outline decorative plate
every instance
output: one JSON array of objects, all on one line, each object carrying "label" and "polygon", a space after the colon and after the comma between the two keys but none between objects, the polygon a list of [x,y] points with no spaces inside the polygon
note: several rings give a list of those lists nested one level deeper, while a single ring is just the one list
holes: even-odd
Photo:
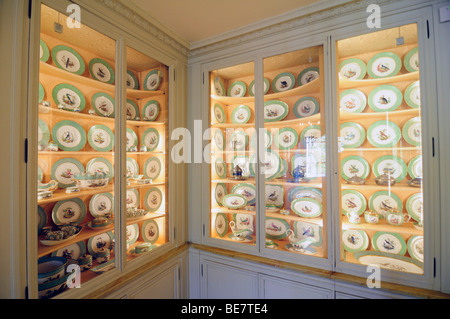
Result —
[{"label": "decorative plate", "polygon": [[251,116],[251,111],[249,107],[245,105],[239,105],[238,107],[234,108],[231,115],[231,119],[234,124],[244,124],[248,122]]},{"label": "decorative plate", "polygon": [[399,56],[391,52],[383,52],[378,54],[377,54],[369,60],[367,67],[367,71],[370,76],[375,79],[378,78],[383,78],[393,76],[397,74],[401,70],[402,62]]},{"label": "decorative plate", "polygon": [[39,165],[38,163],[38,168],[37,166],[38,172],[37,177],[38,175],[38,181],[41,182],[43,181],[43,173],[42,169]]},{"label": "decorative plate", "polygon": [[415,235],[411,237],[410,237],[408,241],[407,246],[408,252],[411,257],[421,262],[425,261],[424,260],[424,237],[422,236]]},{"label": "decorative plate", "polygon": [[230,137],[229,142],[229,146],[230,150],[234,150],[239,151],[245,150],[248,144],[248,135],[242,130],[236,130]]},{"label": "decorative plate", "polygon": [[274,240],[286,238],[287,234],[287,230],[290,229],[289,223],[286,220],[277,218],[267,218],[265,222],[265,232],[266,238],[271,239],[276,239]]},{"label": "decorative plate", "polygon": [[43,227],[46,226],[47,222],[47,215],[45,211],[42,207],[38,205],[38,234],[40,234]]},{"label": "decorative plate", "polygon": [[346,181],[353,176],[357,176],[364,179],[369,175],[370,171],[369,163],[363,158],[359,156],[353,155],[342,159],[341,164],[341,174],[342,178]]},{"label": "decorative plate", "polygon": [[44,62],[47,62],[49,60],[50,54],[48,47],[45,42],[41,39],[40,40],[40,60]]},{"label": "decorative plate", "polygon": [[50,139],[50,133],[49,129],[47,125],[43,120],[39,119],[38,122],[38,144],[41,145],[42,149],[44,149],[47,145]]},{"label": "decorative plate", "polygon": [[138,138],[134,130],[130,128],[126,128],[126,149],[128,150],[132,147],[136,147],[137,149],[138,142]]},{"label": "decorative plate", "polygon": [[107,192],[105,193],[95,194],[90,200],[89,205],[89,209],[90,213],[94,218],[101,217],[108,215],[114,212],[114,199],[112,194]]},{"label": "decorative plate", "polygon": [[381,85],[370,92],[368,99],[368,103],[370,108],[376,112],[388,112],[396,110],[401,104],[403,100],[402,92],[396,87],[392,85]]},{"label": "decorative plate", "polygon": [[418,49],[419,48],[415,47],[406,54],[404,58],[404,65],[406,70],[410,72],[414,72],[419,70],[419,58]]},{"label": "decorative plate", "polygon": [[52,49],[51,53],[52,59],[56,66],[61,69],[80,75],[82,75],[85,71],[85,64],[80,54],[73,49],[69,47],[62,45],[57,45]]},{"label": "decorative plate", "polygon": [[419,81],[415,81],[407,87],[404,93],[404,98],[407,105],[411,107],[416,109],[420,107],[421,103],[420,92],[420,83]]},{"label": "decorative plate", "polygon": [[237,213],[233,214],[233,220],[235,223],[235,227],[238,229],[245,229],[250,228],[254,229],[254,216],[251,214],[240,213]]},{"label": "decorative plate", "polygon": [[340,94],[340,109],[347,112],[354,113],[359,113],[363,112],[366,107],[367,103],[367,101],[366,97],[364,93],[358,90],[354,89],[350,89],[345,91]]},{"label": "decorative plate", "polygon": [[221,78],[217,76],[214,79],[214,86],[216,94],[216,95],[220,96],[224,96],[225,95],[225,91],[224,84]]},{"label": "decorative plate", "polygon": [[135,89],[135,90],[139,89],[139,84],[137,79],[133,72],[132,72],[129,70],[127,70],[126,79],[126,88],[129,89]]},{"label": "decorative plate", "polygon": [[300,186],[296,186],[289,191],[288,197],[290,202],[291,202],[295,199],[302,198],[307,197],[305,198],[310,198],[314,199],[319,202],[322,202],[322,193],[321,189],[316,188],[312,187]]},{"label": "decorative plate", "polygon": [[399,197],[395,194],[391,192],[387,191],[378,191],[372,195],[369,199],[369,208],[375,211],[384,217],[386,214],[386,212],[392,209],[396,209],[401,212],[403,211],[403,206],[402,202]]},{"label": "decorative plate", "polygon": [[127,245],[131,245],[135,243],[137,240],[139,236],[139,228],[137,224],[131,224],[133,225],[128,225],[126,228],[126,241]]},{"label": "decorative plate", "polygon": [[319,175],[318,166],[318,161],[317,159],[314,155],[310,154],[296,154],[292,157],[291,162],[291,170],[290,172],[293,177],[294,175],[294,170],[298,167],[304,167],[304,172],[305,170],[304,177],[307,178],[315,178]]},{"label": "decorative plate", "polygon": [[[264,175],[266,180],[269,180],[275,178],[281,169],[281,159],[278,154],[277,152],[274,152],[270,150],[266,150],[268,151],[265,151],[261,159],[260,170],[261,174]],[[256,163],[255,157],[256,158],[255,154],[254,154],[251,161],[252,162],[252,166],[253,174],[254,175],[256,176],[254,168],[254,164]]]},{"label": "decorative plate", "polygon": [[339,73],[341,77],[351,80],[360,80],[364,78],[366,74],[367,70],[366,64],[360,59],[355,58],[351,58],[345,60],[339,64]]},{"label": "decorative plate", "polygon": [[240,81],[236,81],[231,84],[228,89],[228,96],[233,97],[241,97],[245,96],[246,92],[246,85],[244,82]]},{"label": "decorative plate", "polygon": [[423,220],[423,198],[422,193],[415,193],[408,198],[406,202],[406,208],[408,213],[414,220],[418,222],[422,222]]},{"label": "decorative plate", "polygon": [[143,173],[145,177],[146,178],[153,179],[153,180],[158,178],[161,172],[161,168],[162,168],[160,159],[156,157],[151,157],[146,160],[146,161],[144,165]]},{"label": "decorative plate", "polygon": [[161,81],[162,74],[161,73],[159,70],[152,70],[147,74],[145,78],[143,88],[144,86],[144,90],[154,91],[158,89],[160,85]]},{"label": "decorative plate", "polygon": [[126,207],[139,207],[140,197],[139,193],[136,189],[132,188],[133,189],[127,189],[126,192]]},{"label": "decorative plate", "polygon": [[155,100],[151,100],[146,103],[142,111],[142,120],[147,121],[154,121],[158,116],[160,111],[160,107],[159,103]]},{"label": "decorative plate", "polygon": [[51,256],[54,257],[54,256],[67,258],[68,259],[76,260],[80,257],[83,256],[86,252],[86,246],[84,241],[80,241],[78,242],[52,252]]},{"label": "decorative plate", "polygon": [[220,237],[224,237],[228,231],[228,220],[225,213],[220,213],[216,215],[215,222],[215,229],[217,233]]},{"label": "decorative plate", "polygon": [[227,195],[227,189],[225,184],[223,183],[218,183],[215,188],[215,198],[216,202],[219,206],[223,206],[222,201],[224,196]]},{"label": "decorative plate", "polygon": [[225,195],[222,199],[222,205],[230,209],[239,209],[247,205],[247,201],[245,197],[241,195],[237,194],[227,194],[229,195]]},{"label": "decorative plate", "polygon": [[291,206],[291,210],[295,213],[301,217],[308,218],[312,218],[320,216],[322,213],[322,204],[319,202],[311,198],[299,198],[292,201]]},{"label": "decorative plate", "polygon": [[288,72],[284,72],[279,74],[273,79],[272,84],[272,91],[276,93],[286,91],[292,89],[295,85],[296,81],[294,75]]},{"label": "decorative plate", "polygon": [[320,142],[322,137],[321,130],[321,126],[319,125],[309,125],[303,129],[300,135],[300,139],[301,143],[305,146]]},{"label": "decorative plate", "polygon": [[255,185],[248,183],[239,183],[232,188],[231,193],[241,195],[246,198],[247,202],[247,204],[251,204],[255,203],[256,199],[256,189]]},{"label": "decorative plate", "polygon": [[267,184],[265,186],[265,203],[266,207],[274,207],[279,208],[283,207],[284,203],[284,190],[283,186],[279,185],[275,185]]},{"label": "decorative plate", "polygon": [[352,211],[356,212],[361,216],[365,211],[367,207],[367,202],[365,197],[359,192],[355,190],[343,190],[342,193],[341,203],[342,207],[342,212],[344,215],[348,212],[352,212]]},{"label": "decorative plate", "polygon": [[145,130],[142,136],[141,142],[141,146],[144,145],[147,147],[147,151],[151,152],[155,150],[158,146],[159,145],[160,137],[159,132],[154,128],[147,128],[149,129]]},{"label": "decorative plate", "polygon": [[377,265],[382,268],[392,270],[417,274],[424,274],[423,264],[418,261],[408,257],[403,256],[399,256],[395,254],[391,254],[383,252],[371,251],[364,251],[360,252],[356,252],[354,256],[359,262],[365,265]]},{"label": "decorative plate", "polygon": [[99,235],[94,236],[88,239],[87,248],[90,254],[94,255],[98,252],[106,248],[111,249],[113,245],[115,238],[113,232],[109,231],[110,232],[103,233]]},{"label": "decorative plate", "polygon": [[51,171],[51,176],[52,180],[58,180],[58,187],[63,188],[72,187],[70,186],[75,186],[75,182],[73,180],[75,175],[85,172],[85,168],[77,159],[71,158],[62,158],[53,164]]},{"label": "decorative plate", "polygon": [[129,177],[139,175],[139,166],[136,160],[130,157],[127,157],[126,160],[126,176]]},{"label": "decorative plate", "polygon": [[264,102],[264,121],[267,122],[281,121],[282,120],[287,116],[289,111],[289,107],[285,102],[277,100],[272,100]]},{"label": "decorative plate", "polygon": [[151,187],[146,193],[144,200],[145,207],[151,212],[154,212],[158,210],[161,206],[163,199],[163,195],[160,189],[156,187]]},{"label": "decorative plate", "polygon": [[223,151],[225,147],[225,138],[223,133],[220,129],[216,129],[213,137],[214,143],[217,148],[218,149]]},{"label": "decorative plate", "polygon": [[63,83],[55,86],[52,92],[52,96],[55,103],[58,107],[60,105],[64,107],[64,110],[72,111],[77,110],[82,111],[85,107],[85,102],[86,104],[85,98],[81,91],[72,85]]},{"label": "decorative plate", "polygon": [[420,155],[418,155],[411,160],[410,161],[408,165],[408,173],[412,179],[414,179],[418,177],[422,177],[423,176],[422,165],[422,156]]},{"label": "decorative plate", "polygon": [[222,179],[225,178],[226,178],[226,165],[222,158],[217,158],[215,162],[215,171],[218,177]]},{"label": "decorative plate", "polygon": [[281,159],[281,168],[279,172],[274,178],[285,178],[288,169],[288,165],[286,160],[282,158]]},{"label": "decorative plate", "polygon": [[45,92],[44,88],[40,82],[39,83],[39,90],[38,101],[40,104],[43,100],[45,96]]},{"label": "decorative plate", "polygon": [[378,251],[396,254],[400,255],[404,255],[406,253],[407,249],[406,243],[404,239],[399,234],[390,232],[376,232],[372,238],[372,245],[374,249]]},{"label": "decorative plate", "polygon": [[250,146],[254,149],[258,148],[257,147],[257,142],[259,137],[264,136],[264,148],[266,149],[270,148],[270,147],[272,143],[272,135],[270,131],[266,128],[262,129],[261,127],[258,131],[255,131],[251,138],[250,142]]},{"label": "decorative plate", "polygon": [[114,145],[114,134],[112,130],[108,127],[102,124],[98,124],[93,126],[89,129],[87,137],[89,145],[93,148],[98,151],[105,152],[111,151]]},{"label": "decorative plate", "polygon": [[394,122],[385,120],[381,120],[372,124],[369,128],[367,134],[367,139],[373,146],[378,147],[392,147],[396,145],[399,141],[401,137],[401,130]]},{"label": "decorative plate", "polygon": [[294,113],[297,118],[303,118],[311,116],[318,113],[319,111],[319,103],[316,98],[310,97],[303,97],[298,100],[294,105],[293,110]]},{"label": "decorative plate", "polygon": [[64,225],[72,223],[78,226],[82,222],[86,215],[86,206],[82,200],[78,198],[73,198],[71,199],[63,200],[56,203],[52,210],[52,219],[55,225]]},{"label": "decorative plate", "polygon": [[354,253],[354,252],[363,251],[367,249],[369,244],[369,238],[366,232],[362,230],[349,229],[342,232],[342,243],[344,250]]},{"label": "decorative plate", "polygon": [[137,120],[137,119],[139,116],[139,109],[136,103],[133,101],[129,99],[127,99],[126,106],[126,116],[127,120]]},{"label": "decorative plate", "polygon": [[421,125],[421,121],[420,117],[414,117],[406,122],[403,127],[402,131],[403,137],[408,143],[414,146],[420,146],[422,141]]},{"label": "decorative plate", "polygon": [[215,103],[214,108],[214,114],[215,118],[218,123],[225,123],[226,118],[225,113],[221,105],[217,103]]},{"label": "decorative plate", "polygon": [[104,83],[113,84],[115,79],[114,72],[114,71],[110,65],[105,61],[99,58],[93,58],[89,63],[89,71],[91,75],[94,79]]},{"label": "decorative plate", "polygon": [[347,122],[341,124],[340,129],[340,138],[344,148],[355,148],[361,146],[365,140],[366,136],[365,129],[359,124],[355,122]]},{"label": "decorative plate", "polygon": [[252,173],[251,161],[248,156],[244,155],[237,155],[232,158],[230,170],[230,175],[231,177],[235,166],[238,165],[242,170],[242,176],[246,178],[250,177],[250,176],[253,172]]},{"label": "decorative plate", "polygon": [[401,182],[405,178],[407,174],[407,167],[404,161],[400,157],[393,155],[387,155],[379,157],[374,163],[373,166],[373,172],[376,177],[380,176],[384,173],[384,169],[387,168],[391,169],[391,175],[395,178],[397,182]]},{"label": "decorative plate", "polygon": [[113,97],[106,93],[99,92],[99,93],[94,94],[91,100],[91,105],[94,110],[98,115],[108,117],[114,118],[115,114],[115,101]]},{"label": "decorative plate", "polygon": [[109,177],[109,181],[111,181],[114,176],[114,169],[111,163],[108,159],[101,157],[97,157],[92,159],[87,163],[86,168],[86,172],[90,174],[100,173],[104,173],[108,175]]},{"label": "decorative plate", "polygon": [[301,221],[294,221],[293,223],[294,233],[297,238],[301,239],[305,239],[310,238],[316,240],[309,246],[321,246],[322,244],[322,227],[318,225],[312,223]]},{"label": "decorative plate", "polygon": [[297,82],[299,86],[305,85],[306,84],[318,78],[319,78],[319,68],[315,67],[311,67],[306,69],[301,72],[300,73],[297,79]]},{"label": "decorative plate", "polygon": [[[268,91],[270,87],[270,84],[268,79],[266,78],[264,78],[263,83],[263,90],[265,95]],[[255,81],[253,80],[249,86],[249,95],[251,96],[255,96],[255,87],[254,85]]]},{"label": "decorative plate", "polygon": [[279,129],[275,135],[274,142],[275,140],[275,144],[279,149],[284,150],[291,149],[297,146],[298,145],[299,137],[297,132],[295,129],[288,127],[284,127],[280,129]]}]

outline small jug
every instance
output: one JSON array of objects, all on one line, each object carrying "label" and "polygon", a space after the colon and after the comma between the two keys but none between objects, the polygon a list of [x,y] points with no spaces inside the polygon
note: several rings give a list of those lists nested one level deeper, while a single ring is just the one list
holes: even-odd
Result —
[{"label": "small jug", "polygon": [[350,223],[355,224],[359,224],[361,223],[361,219],[359,215],[356,211],[350,211],[346,213],[346,217],[347,216]]}]

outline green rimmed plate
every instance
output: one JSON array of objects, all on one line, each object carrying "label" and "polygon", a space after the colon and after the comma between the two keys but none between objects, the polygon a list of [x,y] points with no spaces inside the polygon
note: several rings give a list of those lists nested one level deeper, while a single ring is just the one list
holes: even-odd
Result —
[{"label": "green rimmed plate", "polygon": [[158,146],[160,141],[160,135],[158,131],[154,128],[149,128],[144,131],[144,132],[141,139],[141,146],[143,145],[147,147],[147,151],[151,152],[157,149]]},{"label": "green rimmed plate", "polygon": [[365,140],[366,136],[365,129],[359,123],[353,122],[347,122],[341,124],[340,129],[340,138],[344,148],[355,148],[361,146]]},{"label": "green rimmed plate", "polygon": [[[261,158],[260,171],[262,175],[264,175],[266,180],[274,179],[279,173],[282,168],[282,162],[280,157],[277,152],[272,151],[270,150],[266,150]],[[256,153],[252,157],[252,163],[251,168],[252,166],[253,174],[256,176],[254,168],[254,164],[256,163]]]},{"label": "green rimmed plate", "polygon": [[138,138],[136,132],[132,129],[130,128],[126,128],[126,147],[127,151],[132,147],[136,147],[137,149],[138,142]]},{"label": "green rimmed plate", "polygon": [[220,206],[223,206],[222,201],[223,197],[228,194],[226,186],[224,183],[218,183],[215,187],[215,191],[214,191],[216,203]]},{"label": "green rimmed plate", "polygon": [[241,195],[237,194],[226,194],[222,199],[222,205],[230,209],[238,209],[242,208],[247,205],[247,201],[245,197]]},{"label": "green rimmed plate", "polygon": [[149,157],[144,164],[143,173],[145,177],[146,178],[153,179],[157,179],[159,176],[161,172],[162,167],[160,159],[157,157]]},{"label": "green rimmed plate", "polygon": [[296,186],[289,191],[288,195],[289,201],[293,201],[294,199],[301,198],[305,197],[314,199],[317,201],[322,202],[322,190],[314,187],[298,186]]},{"label": "green rimmed plate", "polygon": [[395,178],[397,182],[401,182],[405,178],[407,174],[407,167],[403,159],[397,156],[393,155],[386,155],[380,157],[376,159],[372,167],[374,175],[377,177],[384,174],[384,169],[386,168],[390,169],[391,175]]},{"label": "green rimmed plate", "polygon": [[102,59],[98,58],[93,58],[89,63],[89,72],[92,77],[96,80],[104,83],[113,84],[115,80],[115,77],[113,68],[111,67],[109,63]]},{"label": "green rimmed plate", "polygon": [[340,94],[340,109],[347,112],[354,113],[359,113],[363,112],[366,107],[367,103],[367,99],[364,93],[359,90],[353,89],[348,89],[350,90],[346,90]]},{"label": "green rimmed plate", "polygon": [[[250,177],[250,175],[254,174],[250,161],[249,156],[245,155],[235,155],[232,159],[230,169],[230,176],[233,176],[233,171],[235,166],[238,165],[242,170],[242,176],[246,178]],[[252,159],[253,161],[253,156]]]},{"label": "green rimmed plate", "polygon": [[126,228],[126,236],[127,242],[126,240],[127,245],[130,245],[134,244],[137,240],[139,236],[139,229],[138,224],[131,224],[133,225],[128,225]]},{"label": "green rimmed plate", "polygon": [[86,172],[90,174],[103,173],[104,173],[109,176],[109,181],[111,181],[114,176],[114,170],[113,166],[109,160],[105,158],[101,157],[96,157],[92,159],[86,164]]},{"label": "green rimmed plate", "polygon": [[297,84],[300,86],[304,85],[311,82],[316,79],[319,78],[319,68],[315,67],[310,67],[300,72],[297,79]]},{"label": "green rimmed plate", "polygon": [[268,129],[264,128],[260,128],[259,131],[255,131],[252,136],[250,140],[250,145],[252,149],[256,149],[258,138],[262,136],[264,137],[264,148],[266,149],[270,148],[270,147],[272,143],[272,135],[270,131]]},{"label": "green rimmed plate", "polygon": [[245,105],[239,105],[238,107],[234,108],[231,115],[231,119],[234,124],[243,124],[247,123],[250,119],[251,115],[251,111],[249,107]]},{"label": "green rimmed plate", "polygon": [[97,92],[99,93],[94,94],[91,100],[91,105],[94,110],[98,115],[107,117],[114,118],[115,114],[115,102],[114,98],[110,95],[106,93],[101,92]]},{"label": "green rimmed plate", "polygon": [[352,253],[367,250],[370,241],[367,233],[363,230],[348,229],[348,230],[343,231],[341,236],[343,248],[344,250]]},{"label": "green rimmed plate", "polygon": [[424,260],[424,236],[414,235],[409,238],[407,245],[408,252],[411,257],[421,262],[425,261]]},{"label": "green rimmed plate", "polygon": [[378,78],[383,78],[393,76],[397,74],[400,70],[402,66],[402,62],[399,56],[394,53],[390,52],[383,52],[377,54],[368,61],[367,67],[367,71],[370,76],[375,79]]},{"label": "green rimmed plate", "polygon": [[421,103],[420,96],[420,82],[418,81],[414,81],[416,82],[411,83],[406,89],[404,93],[404,98],[407,105],[411,107],[416,109],[420,107]]},{"label": "green rimmed plate", "polygon": [[274,92],[276,93],[286,91],[292,89],[295,85],[296,81],[294,75],[288,72],[284,72],[279,74],[273,79],[271,87],[273,91]]},{"label": "green rimmed plate", "polygon": [[114,146],[114,133],[110,128],[102,124],[98,124],[93,126],[89,129],[87,137],[89,145],[93,148],[98,151],[104,152],[111,151]]},{"label": "green rimmed plate", "polygon": [[153,244],[158,240],[159,234],[159,227],[156,221],[154,220],[149,220],[143,223],[141,230],[141,234],[144,241]]},{"label": "green rimmed plate", "polygon": [[74,186],[76,184],[73,180],[75,175],[85,172],[85,169],[81,162],[74,158],[62,158],[53,164],[51,171],[51,178],[58,181],[58,187],[63,188]]},{"label": "green rimmed plate", "polygon": [[356,252],[354,256],[361,264],[366,265],[377,265],[385,269],[391,270],[411,273],[416,274],[424,274],[423,263],[408,257],[399,255],[382,252],[374,251],[362,251],[360,252]]},{"label": "green rimmed plate", "polygon": [[419,222],[423,222],[423,197],[422,193],[416,193],[407,198],[406,207],[408,213],[415,221]]},{"label": "green rimmed plate", "polygon": [[414,117],[406,122],[403,127],[402,130],[403,138],[410,144],[414,146],[420,146],[422,142],[422,138],[421,119],[420,117]]},{"label": "green rimmed plate", "polygon": [[414,72],[419,70],[419,59],[418,48],[416,47],[412,49],[405,55],[404,60],[404,65],[406,70],[410,72]]},{"label": "green rimmed plate", "polygon": [[225,89],[224,84],[221,78],[217,76],[214,79],[214,86],[216,94],[216,95],[220,96],[224,96],[225,94]]},{"label": "green rimmed plate", "polygon": [[244,82],[240,81],[235,81],[229,86],[228,91],[228,96],[233,97],[241,97],[245,96],[246,92],[246,85]]},{"label": "green rimmed plate", "polygon": [[216,102],[213,109],[215,120],[216,118],[217,123],[225,123],[226,117],[225,113],[221,105],[217,103]]},{"label": "green rimmed plate", "polygon": [[127,157],[126,160],[126,176],[129,177],[139,175],[139,166],[136,160],[130,157]]},{"label": "green rimmed plate", "polygon": [[215,221],[215,228],[216,232],[220,237],[224,237],[227,234],[228,230],[228,220],[226,214],[222,213],[218,213],[216,216]]},{"label": "green rimmed plate", "polygon": [[137,78],[134,73],[129,70],[127,70],[126,79],[126,88],[129,89],[135,89],[135,90],[139,89],[139,83],[137,79]]},{"label": "green rimmed plate", "polygon": [[72,48],[62,45],[56,45],[51,51],[52,60],[58,68],[62,69],[75,74],[82,75],[85,71],[85,64],[81,55]]},{"label": "green rimmed plate", "polygon": [[265,203],[266,207],[274,207],[279,208],[283,207],[284,203],[284,190],[283,186],[279,185],[266,184],[265,187]]},{"label": "green rimmed plate", "polygon": [[341,77],[351,80],[360,80],[364,78],[366,74],[367,70],[366,64],[360,59],[355,58],[351,58],[345,60],[339,64],[339,73]]},{"label": "green rimmed plate", "polygon": [[303,97],[296,101],[294,105],[293,110],[294,113],[297,118],[303,118],[311,116],[318,113],[319,111],[319,102],[314,97],[310,97],[306,96],[308,97]]},{"label": "green rimmed plate", "polygon": [[45,42],[41,39],[40,40],[40,60],[43,62],[47,62],[49,60],[50,54],[48,47]]},{"label": "green rimmed plate", "polygon": [[264,121],[267,122],[281,121],[282,120],[288,115],[289,109],[288,105],[285,102],[277,100],[272,100],[264,102]]},{"label": "green rimmed plate", "polygon": [[152,91],[156,91],[159,87],[161,83],[162,74],[161,73],[159,70],[152,70],[147,74],[145,78],[143,88],[144,86],[144,90]]},{"label": "green rimmed plate", "polygon": [[44,149],[47,145],[50,139],[50,133],[49,129],[47,125],[43,120],[39,119],[38,120],[38,144],[41,145],[42,149]]},{"label": "green rimmed plate", "polygon": [[222,179],[225,178],[226,178],[226,165],[222,158],[217,158],[215,161],[215,167],[214,165],[215,171],[218,177]]},{"label": "green rimmed plate", "polygon": [[372,245],[375,250],[382,252],[390,253],[399,255],[403,255],[406,253],[407,249],[406,243],[402,236],[396,233],[390,232],[383,232],[379,231],[374,234],[372,238]]},{"label": "green rimmed plate", "polygon": [[216,148],[222,151],[225,149],[225,138],[223,133],[220,129],[216,129],[214,133],[213,138],[214,144]]},{"label": "green rimmed plate", "polygon": [[322,204],[319,202],[311,198],[299,198],[292,201],[291,206],[291,210],[300,217],[309,218],[319,217],[322,213]]},{"label": "green rimmed plate", "polygon": [[65,247],[52,252],[51,256],[64,257],[69,259],[76,260],[82,256],[86,253],[86,246],[84,241],[81,241],[74,243]]},{"label": "green rimmed plate", "polygon": [[40,104],[43,100],[45,96],[45,92],[44,88],[40,82],[39,85],[39,90],[38,101]]},{"label": "green rimmed plate", "polygon": [[52,210],[52,220],[55,225],[65,225],[73,223],[73,224],[78,225],[82,222],[86,215],[86,206],[83,201],[79,198],[73,198],[71,199],[63,200],[56,203]]},{"label": "green rimmed plate", "polygon": [[92,237],[88,239],[87,248],[88,250],[91,255],[94,255],[105,248],[112,249],[115,238],[114,233],[110,231]]},{"label": "green rimmed plate", "polygon": [[147,121],[155,121],[159,114],[160,110],[160,104],[155,100],[151,100],[146,103],[142,111],[142,120]]},{"label": "green rimmed plate", "polygon": [[114,199],[112,194],[110,193],[105,192],[105,193],[96,194],[90,199],[89,206],[89,211],[91,215],[95,218],[104,216],[110,214],[114,212]]},{"label": "green rimmed plate", "polygon": [[234,150],[239,151],[244,150],[247,148],[248,142],[248,135],[242,130],[236,130],[230,137],[229,142],[229,146],[230,150]]},{"label": "green rimmed plate", "polygon": [[350,177],[357,176],[363,179],[366,179],[370,172],[370,167],[368,162],[361,156],[352,155],[344,158],[341,162],[341,175],[343,179],[347,181]]},{"label": "green rimmed plate", "polygon": [[403,209],[403,205],[401,199],[395,194],[391,192],[387,191],[376,191],[369,199],[369,208],[374,211],[378,212],[381,216],[385,216],[387,211],[394,209],[396,209],[401,212]]},{"label": "green rimmed plate", "polygon": [[291,168],[290,172],[293,177],[294,175],[294,170],[298,167],[304,167],[304,178],[315,178],[319,176],[319,172],[318,161],[317,157],[311,154],[296,154],[292,157],[291,162]]},{"label": "green rimmed plate", "polygon": [[60,149],[64,151],[79,151],[85,146],[87,138],[84,129],[77,123],[73,121],[69,120],[62,120],[54,125],[52,129],[52,137],[53,141],[57,144]]},{"label": "green rimmed plate", "polygon": [[364,213],[367,207],[367,203],[366,199],[363,194],[358,191],[354,190],[342,190],[341,204],[342,206],[342,212],[344,215],[348,212],[356,211],[360,216]]},{"label": "green rimmed plate", "polygon": [[291,149],[297,146],[299,139],[298,132],[294,129],[289,127],[285,127],[280,129],[276,132],[274,140],[275,144],[279,149],[284,150]]},{"label": "green rimmed plate", "polygon": [[150,212],[154,212],[158,210],[161,206],[163,201],[163,194],[162,192],[159,188],[155,187],[151,187],[146,193],[144,198],[144,202],[145,206]]},{"label": "green rimmed plate", "polygon": [[266,238],[270,239],[274,239],[276,240],[285,238],[287,236],[287,232],[290,228],[289,224],[286,220],[278,218],[267,218],[265,222],[265,232]]},{"label": "green rimmed plate", "polygon": [[[263,88],[264,94],[267,94],[268,90],[269,90],[270,86],[269,80],[266,78],[264,78],[263,83]],[[249,95],[251,96],[255,96],[255,88],[254,84],[255,82],[254,80],[250,83],[249,88]]]},{"label": "green rimmed plate", "polygon": [[48,218],[47,219],[47,215],[45,211],[42,207],[38,205],[38,234],[40,234],[42,230],[43,227],[46,226]]},{"label": "green rimmed plate", "polygon": [[127,120],[137,120],[137,119],[139,116],[139,109],[137,105],[133,100],[127,99],[126,106],[126,114]]},{"label": "green rimmed plate", "polygon": [[245,197],[247,201],[247,204],[253,204],[256,200],[256,189],[255,185],[248,183],[239,183],[232,188],[231,193],[241,195]]},{"label": "green rimmed plate", "polygon": [[307,145],[311,145],[316,143],[320,143],[321,141],[322,134],[320,125],[309,125],[303,129],[300,135],[300,140],[302,144],[302,145],[306,146]]},{"label": "green rimmed plate", "polygon": [[54,101],[57,106],[62,106],[66,110],[73,111],[77,109],[81,112],[85,107],[86,101],[84,96],[80,90],[74,86],[66,83],[62,83],[55,86],[52,91],[52,96]]},{"label": "green rimmed plate", "polygon": [[381,85],[372,90],[368,98],[368,102],[369,106],[373,111],[378,112],[388,112],[396,110],[401,104],[403,100],[402,92],[394,85]]},{"label": "green rimmed plate", "polygon": [[421,155],[417,155],[417,156],[410,160],[410,161],[408,164],[408,173],[412,179],[414,179],[418,177],[422,177],[423,176],[422,167],[422,157]]},{"label": "green rimmed plate", "polygon": [[140,201],[140,195],[137,189],[132,188],[126,190],[126,207],[139,207]]},{"label": "green rimmed plate", "polygon": [[396,145],[399,141],[401,137],[401,131],[399,127],[394,122],[386,120],[381,120],[372,124],[369,128],[367,132],[367,139],[373,146],[378,147],[392,147]]}]

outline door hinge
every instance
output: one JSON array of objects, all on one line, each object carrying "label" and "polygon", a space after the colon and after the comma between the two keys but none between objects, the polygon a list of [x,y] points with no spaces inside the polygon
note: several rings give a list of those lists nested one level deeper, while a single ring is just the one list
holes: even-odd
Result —
[{"label": "door hinge", "polygon": [[24,159],[25,163],[28,163],[28,140],[29,139],[25,138],[24,147]]}]

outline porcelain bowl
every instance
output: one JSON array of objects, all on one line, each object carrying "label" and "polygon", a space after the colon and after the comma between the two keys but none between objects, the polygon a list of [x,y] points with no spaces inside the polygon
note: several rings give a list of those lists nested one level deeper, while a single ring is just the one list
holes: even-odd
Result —
[{"label": "porcelain bowl", "polygon": [[102,188],[106,187],[109,183],[109,175],[103,172],[101,173],[96,173],[92,174],[88,173],[81,173],[74,176],[74,181],[75,179],[76,185],[81,189],[79,190],[95,189]]},{"label": "porcelain bowl", "polygon": [[38,283],[39,285],[59,278],[64,276],[65,270],[67,264],[67,260],[65,257],[61,257],[53,256],[55,257],[41,258],[38,263]]},{"label": "porcelain bowl", "polygon": [[38,295],[40,299],[47,299],[52,297],[60,293],[66,289],[67,287],[67,282],[71,280],[71,279],[75,274],[75,268],[72,272],[64,275],[59,278],[38,285]]}]

